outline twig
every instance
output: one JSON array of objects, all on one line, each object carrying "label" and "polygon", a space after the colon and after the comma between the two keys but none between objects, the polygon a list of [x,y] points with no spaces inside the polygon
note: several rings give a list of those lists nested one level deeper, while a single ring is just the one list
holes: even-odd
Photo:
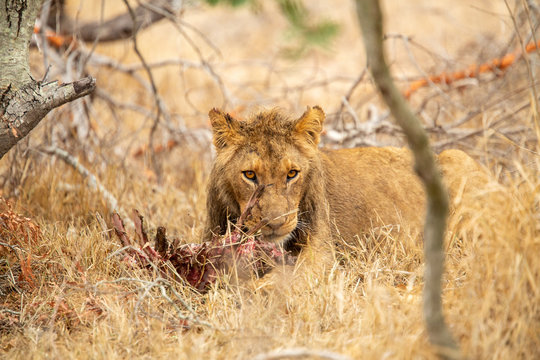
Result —
[{"label": "twig", "polygon": [[[200,49],[195,42],[182,28],[170,15],[166,16],[171,20],[171,23],[184,38],[195,52],[196,52],[202,67],[209,74],[220,89],[224,99],[221,105],[222,108],[226,107],[229,103],[234,105],[235,101],[231,93],[230,93],[222,79],[213,68],[208,61],[203,55]],[[190,101],[187,98],[187,92],[185,93],[187,102],[191,105]],[[211,46],[213,50],[216,49],[215,46]],[[200,31],[196,33],[200,36]]]},{"label": "twig", "polygon": [[10,249],[14,253],[17,258],[18,262],[21,263],[21,258],[19,255],[18,251],[25,252],[23,253],[28,253],[28,251],[16,245],[12,245],[7,243],[1,242],[0,241],[0,246],[6,247]]},{"label": "twig", "polygon": [[167,295],[166,290],[163,284],[166,284],[169,289],[172,290],[171,284],[164,279],[157,279],[156,282],[162,282],[159,286],[162,296],[172,305],[177,313],[178,317],[184,320],[188,320],[198,324],[203,325],[209,327],[214,327],[210,323],[203,321],[199,320],[197,315],[194,310],[190,308],[187,304],[180,296],[176,291],[174,293],[176,297],[182,304],[195,318],[195,320],[187,316],[183,315],[181,311],[173,300]]},{"label": "twig", "polygon": [[[423,78],[427,80],[427,85],[429,85],[436,90],[437,93],[448,101],[449,103],[454,105],[454,102],[452,102],[447,94],[443,92],[443,91],[440,87],[436,86],[437,78],[429,77],[423,70],[416,60],[410,48],[409,43],[409,37],[401,36],[404,46],[409,58],[416,68],[422,74]],[[405,96],[406,98],[411,95],[406,93]]]},{"label": "twig", "polygon": [[[459,142],[466,139],[480,134],[486,131],[486,129],[483,128],[479,129],[462,130],[456,129],[452,131],[448,129],[447,135],[453,135],[447,139],[439,141],[433,143],[433,149],[441,150],[452,144]],[[530,108],[530,101],[527,101],[516,109],[509,113],[491,122],[487,127],[487,129],[496,127],[495,126],[505,122],[505,121],[519,113]]]},{"label": "twig", "polygon": [[198,29],[194,26],[181,19],[176,19],[180,25],[181,25],[189,29],[199,36],[216,54],[217,56],[221,58],[222,57],[222,53],[221,51],[202,31]]},{"label": "twig", "polygon": [[266,185],[261,184],[254,190],[249,199],[246,205],[246,209],[241,215],[237,221],[237,225],[240,229],[244,224],[244,222],[248,219],[251,214],[252,208],[256,205],[265,189],[268,186]]},{"label": "twig", "polygon": [[[357,87],[363,80],[367,71],[367,67],[362,70],[362,71],[355,81],[353,83],[343,98],[340,107],[338,111],[338,116],[340,120],[342,129],[345,129],[343,118],[343,113],[346,106],[351,116],[355,117],[357,115],[352,110],[349,103],[351,98],[354,91]],[[357,122],[356,120],[355,118],[355,122]]]},{"label": "twig", "polygon": [[83,178],[88,179],[88,185],[92,191],[99,191],[104,198],[110,210],[114,212],[117,212],[122,215],[129,227],[134,227],[134,223],[127,217],[127,212],[122,207],[118,205],[118,201],[111,192],[108,191],[101,183],[94,174],[93,174],[74,157],[66,151],[57,147],[50,146],[48,147],[40,148],[39,150],[50,155],[53,155],[59,158],[79,172]]},{"label": "twig", "polygon": [[[531,102],[533,114],[533,119],[537,136],[540,140],[540,131],[539,106],[537,98],[537,94],[535,85],[534,74],[529,58],[528,53],[540,48],[540,41],[537,42],[534,31],[531,32],[533,39],[535,40],[526,46],[525,47],[525,43],[520,34],[516,19],[509,5],[507,0],[503,0],[506,6],[512,20],[515,30],[516,35],[518,36],[519,42],[521,49],[520,49],[526,64],[528,74],[528,78],[530,86],[530,90],[532,94],[532,102]],[[531,20],[530,14],[528,6],[525,3],[524,5],[529,21]],[[531,48],[531,44],[536,45]]]},{"label": "twig", "polygon": [[[102,66],[106,66],[126,73],[130,75],[140,70],[145,70],[144,65],[135,63],[136,64],[123,64],[114,59],[107,57],[103,55],[93,54],[90,63],[91,65]],[[158,61],[150,63],[147,63],[148,68],[157,68],[169,66],[179,66],[183,68],[200,69],[204,69],[204,66],[199,63],[187,60],[181,59],[166,59],[164,60]]]},{"label": "twig", "polygon": [[2,308],[1,310],[0,308],[0,312],[3,312],[8,313],[14,315],[20,316],[21,314],[21,312],[16,311],[6,308]]},{"label": "twig", "polygon": [[355,128],[346,128],[341,130],[335,129],[328,129],[325,135],[325,143],[335,143],[347,147],[374,146],[379,146],[383,145],[376,139],[376,134],[381,133],[390,134],[394,137],[401,133],[400,129],[387,120],[389,116],[389,112],[387,112],[378,116],[374,116],[364,122],[359,122]]},{"label": "twig", "polygon": [[100,88],[95,90],[95,96],[101,99],[111,106],[116,108],[128,110],[138,113],[146,117],[150,117],[152,115],[151,111],[144,107],[133,103],[122,102],[114,98],[111,94]]},{"label": "twig", "polygon": [[[41,49],[40,49],[43,53],[43,65],[46,70],[46,74],[48,73],[48,69],[50,66],[49,62],[48,49],[48,40],[46,37],[42,28],[39,33],[41,39]],[[51,1],[45,1],[42,6],[41,11],[39,18],[39,23],[44,24],[46,23],[46,19],[48,18],[51,4]],[[40,41],[37,41],[38,47],[39,48]],[[44,79],[47,78],[45,74]]]}]

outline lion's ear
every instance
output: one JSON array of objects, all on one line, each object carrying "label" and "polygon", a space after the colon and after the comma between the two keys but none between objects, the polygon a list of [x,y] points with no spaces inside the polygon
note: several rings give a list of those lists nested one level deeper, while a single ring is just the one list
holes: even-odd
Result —
[{"label": "lion's ear", "polygon": [[297,134],[304,137],[308,142],[316,146],[319,142],[321,133],[323,129],[323,125],[325,118],[325,112],[318,106],[312,107],[314,108],[308,107],[307,109],[301,117],[297,121],[294,129]]},{"label": "lion's ear", "polygon": [[213,143],[217,150],[222,149],[235,142],[240,136],[240,125],[237,120],[233,118],[227,113],[225,113],[215,108],[209,111],[209,117],[213,130]]}]

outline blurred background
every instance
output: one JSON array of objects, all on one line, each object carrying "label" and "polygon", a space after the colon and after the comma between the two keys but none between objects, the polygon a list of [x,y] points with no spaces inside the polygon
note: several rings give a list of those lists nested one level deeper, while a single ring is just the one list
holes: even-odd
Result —
[{"label": "blurred background", "polygon": [[[36,25],[30,60],[35,80],[70,82],[89,75],[98,80],[94,94],[55,109],[0,162],[0,353],[10,358],[126,358],[135,354],[155,358],[251,358],[260,351],[299,346],[318,347],[369,359],[398,358],[434,358],[426,339],[420,310],[423,272],[422,245],[414,239],[398,243],[390,234],[366,234],[330,277],[270,291],[262,285],[247,292],[216,286],[203,296],[181,282],[165,285],[155,274],[128,266],[108,224],[111,212],[129,213],[135,207],[145,218],[149,234],[154,234],[157,226],[166,226],[168,235],[183,242],[199,242],[205,211],[205,188],[213,154],[208,111],[215,106],[242,120],[261,110],[276,107],[296,118],[309,106],[320,105],[327,114],[322,144],[329,147],[405,145],[404,138],[371,83],[353,0],[259,0],[46,0]],[[448,148],[461,148],[478,161],[489,175],[490,183],[478,191],[482,200],[463,202],[463,213],[448,227],[445,305],[450,326],[468,356],[481,359],[537,358],[540,341],[539,243],[540,231],[540,120],[538,114],[539,55],[531,44],[539,42],[540,7],[535,0],[387,0],[382,3],[385,16],[385,46],[393,77],[426,129],[436,153]],[[194,314],[212,326],[192,325]]]}]

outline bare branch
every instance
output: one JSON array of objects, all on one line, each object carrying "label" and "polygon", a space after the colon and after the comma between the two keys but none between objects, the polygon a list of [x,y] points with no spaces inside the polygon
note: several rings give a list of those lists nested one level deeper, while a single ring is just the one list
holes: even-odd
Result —
[{"label": "bare branch", "polygon": [[56,156],[72,167],[83,176],[81,177],[88,179],[87,183],[92,191],[99,191],[102,195],[111,211],[119,213],[125,220],[128,226],[132,228],[134,227],[134,223],[129,218],[126,211],[122,207],[118,205],[118,201],[111,192],[104,187],[94,174],[93,174],[75,158],[66,151],[56,147],[51,146],[40,149],[42,151],[48,154]]},{"label": "bare branch", "polygon": [[[167,121],[170,118],[164,110],[164,105],[159,96],[159,95],[152,71],[143,56],[138,47],[137,38],[137,34],[139,30],[139,23],[141,20],[137,16],[136,10],[133,10],[128,1],[124,0],[124,3],[128,10],[132,20],[133,35],[132,38],[133,48],[145,70],[149,78],[152,91],[155,101],[155,105],[157,109],[153,124],[150,131],[149,138],[149,143],[151,162],[158,180],[160,183],[161,175],[161,168],[153,151],[153,144],[154,136],[159,125],[160,119],[162,114],[168,118]],[[153,12],[153,14],[157,14],[157,12]]]},{"label": "bare branch", "polygon": [[439,355],[444,358],[459,358],[459,348],[452,336],[444,320],[442,311],[441,288],[441,282],[444,260],[443,241],[448,211],[448,195],[442,183],[429,143],[428,137],[421,124],[412,112],[399,91],[395,86],[386,63],[383,47],[383,21],[378,0],[356,0],[357,14],[362,30],[369,65],[374,79],[384,100],[390,109],[395,119],[404,131],[415,158],[415,169],[424,184],[427,198],[427,208],[424,232],[425,271],[424,302],[424,313],[429,339],[440,350]]},{"label": "bare branch", "polygon": [[[351,86],[344,97],[342,98],[342,102],[340,108],[338,112],[338,117],[341,123],[342,129],[344,128],[343,113],[345,109],[346,106],[348,110],[350,109],[350,105],[349,103],[353,93],[357,87],[363,80],[367,72],[367,68],[364,68],[360,74]],[[350,110],[349,112],[353,116],[354,116],[352,112]]]},{"label": "bare branch", "polygon": [[[167,14],[173,14],[179,8],[177,0],[153,0],[155,4],[151,7],[144,4],[141,4],[131,11],[119,15],[104,22],[98,21],[85,24],[76,29],[65,29],[79,35],[78,36],[81,40],[89,42],[97,40],[101,42],[113,41],[130,38],[135,35],[137,31],[144,29],[165,18]],[[155,8],[161,9],[163,11],[155,11]]]},{"label": "bare branch", "polygon": [[2,120],[0,124],[0,158],[19,141],[29,133],[45,116],[49,111],[57,107],[89,94],[95,89],[95,79],[91,77],[87,77],[72,83],[59,85],[56,81],[44,84],[33,82],[15,92],[7,92],[5,96],[0,100],[0,119]]}]

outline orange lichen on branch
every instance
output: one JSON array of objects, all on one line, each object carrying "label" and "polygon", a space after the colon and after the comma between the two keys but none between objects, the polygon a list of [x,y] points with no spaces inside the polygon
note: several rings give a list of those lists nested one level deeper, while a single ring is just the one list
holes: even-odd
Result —
[{"label": "orange lichen on branch", "polygon": [[[434,75],[414,81],[409,86],[403,93],[405,98],[408,98],[417,90],[430,84],[444,84],[449,85],[453,82],[467,78],[475,78],[479,76],[479,74],[498,71],[502,71],[514,64],[522,55],[521,49],[507,54],[501,58],[495,58],[488,62],[479,65],[475,64],[471,65],[465,70],[460,70],[449,74],[444,72],[438,75]],[[536,42],[538,43],[532,42],[525,46],[525,52],[530,53],[540,48],[540,41]]]},{"label": "orange lichen on branch", "polygon": [[[45,37],[50,45],[58,49],[62,47],[63,46],[68,46],[72,44],[74,42],[74,38],[71,36],[65,36],[58,34],[55,32],[49,29],[45,29],[44,32]],[[34,26],[34,33],[36,34],[41,32],[41,29],[38,25]]]}]

